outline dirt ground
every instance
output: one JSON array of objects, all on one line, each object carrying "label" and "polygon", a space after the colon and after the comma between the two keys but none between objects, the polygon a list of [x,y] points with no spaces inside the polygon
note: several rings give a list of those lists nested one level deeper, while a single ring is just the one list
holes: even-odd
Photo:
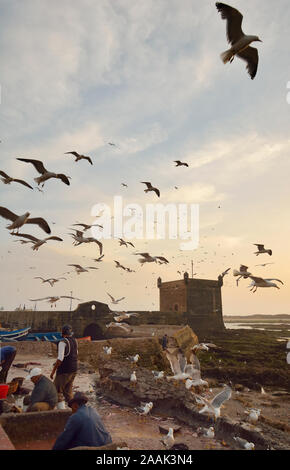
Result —
[{"label": "dirt ground", "polygon": [[[202,450],[207,449],[224,450],[231,449],[225,442],[210,438],[197,436],[196,432],[191,427],[181,424],[177,420],[156,415],[153,408],[151,415],[141,419],[139,415],[131,408],[120,406],[110,403],[101,396],[96,396],[95,385],[98,375],[88,364],[80,363],[80,368],[74,383],[74,391],[83,391],[88,395],[90,404],[95,407],[101,416],[105,425],[112,436],[113,441],[125,441],[129,449],[144,450],[164,450],[165,448],[161,441],[162,435],[159,430],[159,425],[170,426],[181,426],[180,431],[175,434],[175,443],[184,443],[192,450]],[[271,390],[266,387],[266,394],[251,390],[233,391],[232,398],[226,402],[221,414],[244,423],[248,420],[244,410],[249,407],[261,408],[261,416],[256,428],[263,433],[263,436],[279,443],[279,448],[290,449],[289,419],[290,415],[290,394],[274,395],[281,389]],[[25,365],[28,361],[38,363],[38,367],[42,367],[43,374],[49,377],[55,359],[44,354],[35,353],[28,355],[18,354],[14,364],[24,364],[21,368],[12,366],[9,371],[8,382],[15,377],[26,377],[30,369],[37,365]],[[30,380],[25,380],[23,386],[32,390],[34,386]],[[213,388],[209,395],[214,396],[223,386]]]}]

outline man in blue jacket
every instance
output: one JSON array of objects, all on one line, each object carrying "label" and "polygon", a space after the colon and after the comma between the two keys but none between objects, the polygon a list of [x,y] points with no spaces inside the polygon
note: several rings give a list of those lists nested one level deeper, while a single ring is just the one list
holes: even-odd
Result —
[{"label": "man in blue jacket", "polygon": [[15,348],[11,346],[5,346],[1,348],[0,349],[0,365],[2,368],[0,374],[0,383],[6,383],[8,372],[16,355],[16,348]]},{"label": "man in blue jacket", "polygon": [[72,414],[68,420],[62,434],[60,434],[56,440],[52,450],[65,450],[80,446],[93,447],[99,447],[113,442],[110,435],[105,428],[99,415],[94,408],[86,405],[88,399],[84,393],[80,392],[76,392],[72,399],[68,403],[72,410]]}]

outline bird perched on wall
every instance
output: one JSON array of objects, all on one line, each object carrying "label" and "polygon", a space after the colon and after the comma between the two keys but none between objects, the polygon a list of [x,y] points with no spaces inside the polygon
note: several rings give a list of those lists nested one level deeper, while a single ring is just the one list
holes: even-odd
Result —
[{"label": "bird perched on wall", "polygon": [[244,439],[239,437],[233,437],[233,438],[237,443],[240,448],[247,450],[254,450],[255,448],[255,444]]},{"label": "bird perched on wall", "polygon": [[249,285],[250,289],[253,293],[255,293],[258,287],[274,287],[278,289],[280,289],[273,281],[277,281],[281,283],[281,284],[285,284],[280,280],[275,278],[268,279],[264,279],[260,277],[250,276],[248,276],[252,279],[252,283]]},{"label": "bird perched on wall", "polygon": [[257,246],[258,251],[253,253],[256,254],[257,257],[260,253],[261,254],[268,253],[271,257],[272,253],[272,250],[270,249],[265,249],[263,244],[255,244],[253,245]]},{"label": "bird perched on wall", "polygon": [[44,186],[44,183],[48,180],[52,178],[60,179],[61,181],[67,185],[70,185],[69,178],[69,177],[65,176],[67,175],[54,173],[47,170],[46,169],[42,161],[31,159],[17,158],[17,160],[24,162],[31,163],[37,171],[37,172],[41,174],[41,176],[33,179],[38,185],[43,182],[42,186]]},{"label": "bird perched on wall", "polygon": [[198,436],[204,436],[208,438],[214,438],[215,434],[213,425],[207,429],[202,427],[197,428],[197,432]]},{"label": "bird perched on wall", "polygon": [[105,354],[110,355],[111,355],[112,351],[112,347],[104,346],[103,349],[105,353]]},{"label": "bird perched on wall", "polygon": [[27,212],[24,214],[19,216],[15,214],[6,208],[2,207],[0,207],[0,216],[13,222],[6,228],[9,230],[18,230],[25,224],[33,224],[37,225],[43,230],[50,235],[51,231],[51,230],[46,220],[40,217],[36,218],[30,218],[30,214],[31,213]]},{"label": "bird perched on wall", "polygon": [[79,162],[77,161],[84,159],[88,161],[89,161],[90,164],[93,165],[93,163],[90,157],[89,156],[81,155],[77,152],[76,151],[73,151],[69,152],[65,152],[65,154],[71,154],[75,156],[76,157],[75,162]]},{"label": "bird perched on wall", "polygon": [[63,239],[59,237],[55,236],[46,237],[45,239],[39,239],[33,236],[28,234],[16,233],[11,233],[11,235],[16,236],[17,236],[28,239],[29,241],[27,242],[31,242],[33,246],[31,247],[34,251],[38,251],[38,249],[44,244],[48,242],[46,241],[52,240],[59,241],[63,241]]},{"label": "bird perched on wall", "polygon": [[168,434],[164,437],[161,440],[161,441],[165,446],[166,448],[170,448],[174,443],[175,439],[174,438],[174,433],[173,428],[169,428]]},{"label": "bird perched on wall", "polygon": [[177,164],[175,165],[176,167],[180,166],[184,166],[188,167],[189,166],[186,162],[182,162],[178,160],[177,161],[173,161]]},{"label": "bird perched on wall", "polygon": [[155,379],[159,379],[164,377],[164,371],[152,371],[152,373]]},{"label": "bird perched on wall", "polygon": [[242,265],[241,264],[239,270],[234,269],[233,272],[233,276],[239,276],[237,280],[236,279],[237,286],[240,279],[243,278],[245,279],[251,276],[251,273],[247,271],[249,267]]},{"label": "bird perched on wall", "polygon": [[261,410],[259,409],[251,409],[249,410],[245,410],[245,413],[246,415],[247,413],[249,422],[253,423],[253,424],[257,422],[259,418]]},{"label": "bird perched on wall", "polygon": [[33,187],[29,185],[26,181],[20,179],[16,179],[9,176],[4,172],[2,171],[0,171],[1,181],[5,184],[11,184],[11,182],[15,182],[23,185],[33,190]]},{"label": "bird perched on wall", "polygon": [[257,49],[249,45],[253,42],[256,41],[262,42],[257,35],[245,35],[243,32],[241,27],[243,18],[242,14],[236,9],[230,6],[220,2],[216,2],[216,6],[221,15],[221,17],[227,21],[227,37],[228,41],[231,45],[231,48],[221,54],[221,58],[224,64],[228,62],[232,62],[235,56],[236,56],[247,62],[247,70],[251,78],[254,79],[256,75],[257,71],[259,58]]},{"label": "bird perched on wall", "polygon": [[136,373],[137,372],[133,371],[130,377],[130,381],[132,386],[136,387],[137,382],[137,378]]},{"label": "bird perched on wall", "polygon": [[151,191],[155,192],[158,197],[160,197],[160,191],[159,189],[152,186],[151,182],[141,182],[141,183],[146,185],[147,187],[148,188],[143,191],[146,192],[146,193]]}]

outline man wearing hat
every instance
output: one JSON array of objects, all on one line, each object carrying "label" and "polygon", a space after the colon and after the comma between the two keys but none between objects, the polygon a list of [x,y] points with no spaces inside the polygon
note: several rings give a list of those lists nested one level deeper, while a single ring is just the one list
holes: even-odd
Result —
[{"label": "man wearing hat", "polygon": [[99,415],[94,408],[87,406],[88,399],[84,393],[80,392],[76,392],[72,399],[68,403],[72,409],[72,413],[65,426],[63,433],[58,436],[52,449],[53,450],[63,450],[70,449],[81,446],[92,447],[100,447],[113,442],[110,435],[105,428]]},{"label": "man wearing hat", "polygon": [[59,401],[64,398],[67,404],[72,397],[72,387],[77,371],[78,349],[76,340],[73,336],[72,327],[69,325],[65,325],[62,329],[62,339],[58,344],[58,356],[50,376],[52,380],[56,371],[56,376],[54,381],[59,397]]},{"label": "man wearing hat", "polygon": [[40,411],[45,411],[52,410],[56,405],[58,400],[58,396],[56,388],[53,382],[43,375],[42,374],[42,370],[39,368],[33,368],[25,379],[29,379],[33,382],[34,386],[31,396],[25,396],[23,404],[24,406],[28,406],[26,410],[27,412]]}]

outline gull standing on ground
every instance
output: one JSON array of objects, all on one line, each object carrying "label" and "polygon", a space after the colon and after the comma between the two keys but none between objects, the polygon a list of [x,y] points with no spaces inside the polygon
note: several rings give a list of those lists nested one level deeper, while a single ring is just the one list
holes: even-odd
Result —
[{"label": "gull standing on ground", "polygon": [[67,185],[71,185],[67,176],[63,174],[57,174],[49,171],[45,169],[45,168],[42,161],[31,159],[17,158],[17,160],[24,162],[31,163],[41,176],[33,179],[38,185],[43,182],[42,186],[44,186],[44,183],[48,180],[52,178],[60,179],[61,181]]},{"label": "gull standing on ground", "polygon": [[152,371],[152,373],[155,379],[159,379],[164,377],[164,371]]},{"label": "gull standing on ground", "polygon": [[151,183],[149,182],[141,182],[142,184],[146,184],[147,187],[148,188],[143,191],[146,192],[146,193],[152,191],[154,191],[159,198],[160,196],[160,192],[158,188],[153,187]]},{"label": "gull standing on ground", "polygon": [[167,447],[165,448],[170,448],[174,443],[174,441],[173,428],[169,428],[168,434],[163,438],[162,437],[161,442]]},{"label": "gull standing on ground", "polygon": [[14,182],[19,183],[33,190],[33,187],[29,185],[26,181],[20,179],[16,179],[9,176],[4,172],[2,171],[0,171],[1,181],[5,184],[11,184],[11,182]]},{"label": "gull standing on ground", "polygon": [[236,441],[240,448],[242,448],[246,450],[254,450],[255,448],[255,447],[254,443],[248,441],[242,438],[238,437],[234,437],[232,438]]},{"label": "gull standing on ground", "polygon": [[270,249],[265,249],[263,244],[255,244],[253,245],[257,246],[258,251],[253,253],[256,254],[257,257],[259,254],[268,253],[271,257],[272,253],[272,250]]},{"label": "gull standing on ground", "polygon": [[104,352],[108,355],[111,355],[112,349],[112,347],[104,346],[106,347],[103,347]]},{"label": "gull standing on ground", "polygon": [[261,410],[259,409],[251,409],[249,410],[245,410],[245,414],[249,415],[248,416],[248,420],[252,423],[256,423],[258,421],[260,414]]},{"label": "gull standing on ground", "polygon": [[214,438],[215,434],[213,425],[207,429],[202,427],[200,427],[196,430],[198,431],[196,431],[199,436],[204,436],[210,438]]},{"label": "gull standing on ground", "polygon": [[223,403],[231,398],[232,392],[231,388],[227,386],[225,389],[220,392],[211,400],[210,401],[200,396],[196,397],[197,402],[200,403],[204,404],[204,407],[198,412],[201,414],[206,412],[210,414],[213,414],[215,419],[216,419],[221,416],[220,415],[220,409]]},{"label": "gull standing on ground", "polygon": [[41,240],[33,236],[28,234],[16,233],[11,233],[11,235],[26,238],[33,244],[32,248],[34,251],[38,251],[39,248],[49,240],[63,241],[64,240],[59,237],[55,236],[51,236]]},{"label": "gull standing on ground", "polygon": [[35,224],[39,226],[44,231],[49,234],[51,233],[51,230],[48,224],[44,219],[40,217],[36,218],[30,218],[30,213],[28,212],[20,216],[17,215],[12,212],[6,208],[2,207],[0,207],[0,216],[13,222],[12,223],[12,224],[8,226],[7,227],[8,230],[17,230],[25,224]]},{"label": "gull standing on ground", "polygon": [[222,19],[227,19],[227,38],[232,47],[228,50],[222,53],[221,56],[223,63],[232,62],[235,56],[236,56],[247,62],[247,70],[252,80],[255,78],[258,66],[258,50],[250,46],[251,42],[257,41],[262,42],[257,35],[245,35],[243,32],[241,27],[243,18],[242,14],[236,9],[223,3],[216,2],[216,6],[221,15]]},{"label": "gull standing on ground", "polygon": [[65,152],[65,154],[71,154],[75,156],[76,157],[75,162],[76,162],[83,159],[88,160],[91,165],[93,165],[93,163],[90,157],[89,156],[81,155],[77,152],[76,151],[73,151],[69,152]]},{"label": "gull standing on ground", "polygon": [[247,287],[251,287],[250,292],[251,290],[254,294],[255,293],[258,287],[274,287],[278,289],[281,289],[273,282],[270,281],[277,281],[284,285],[284,284],[281,280],[274,278],[268,279],[264,279],[260,277],[250,276],[248,276],[252,279],[252,283]]}]

